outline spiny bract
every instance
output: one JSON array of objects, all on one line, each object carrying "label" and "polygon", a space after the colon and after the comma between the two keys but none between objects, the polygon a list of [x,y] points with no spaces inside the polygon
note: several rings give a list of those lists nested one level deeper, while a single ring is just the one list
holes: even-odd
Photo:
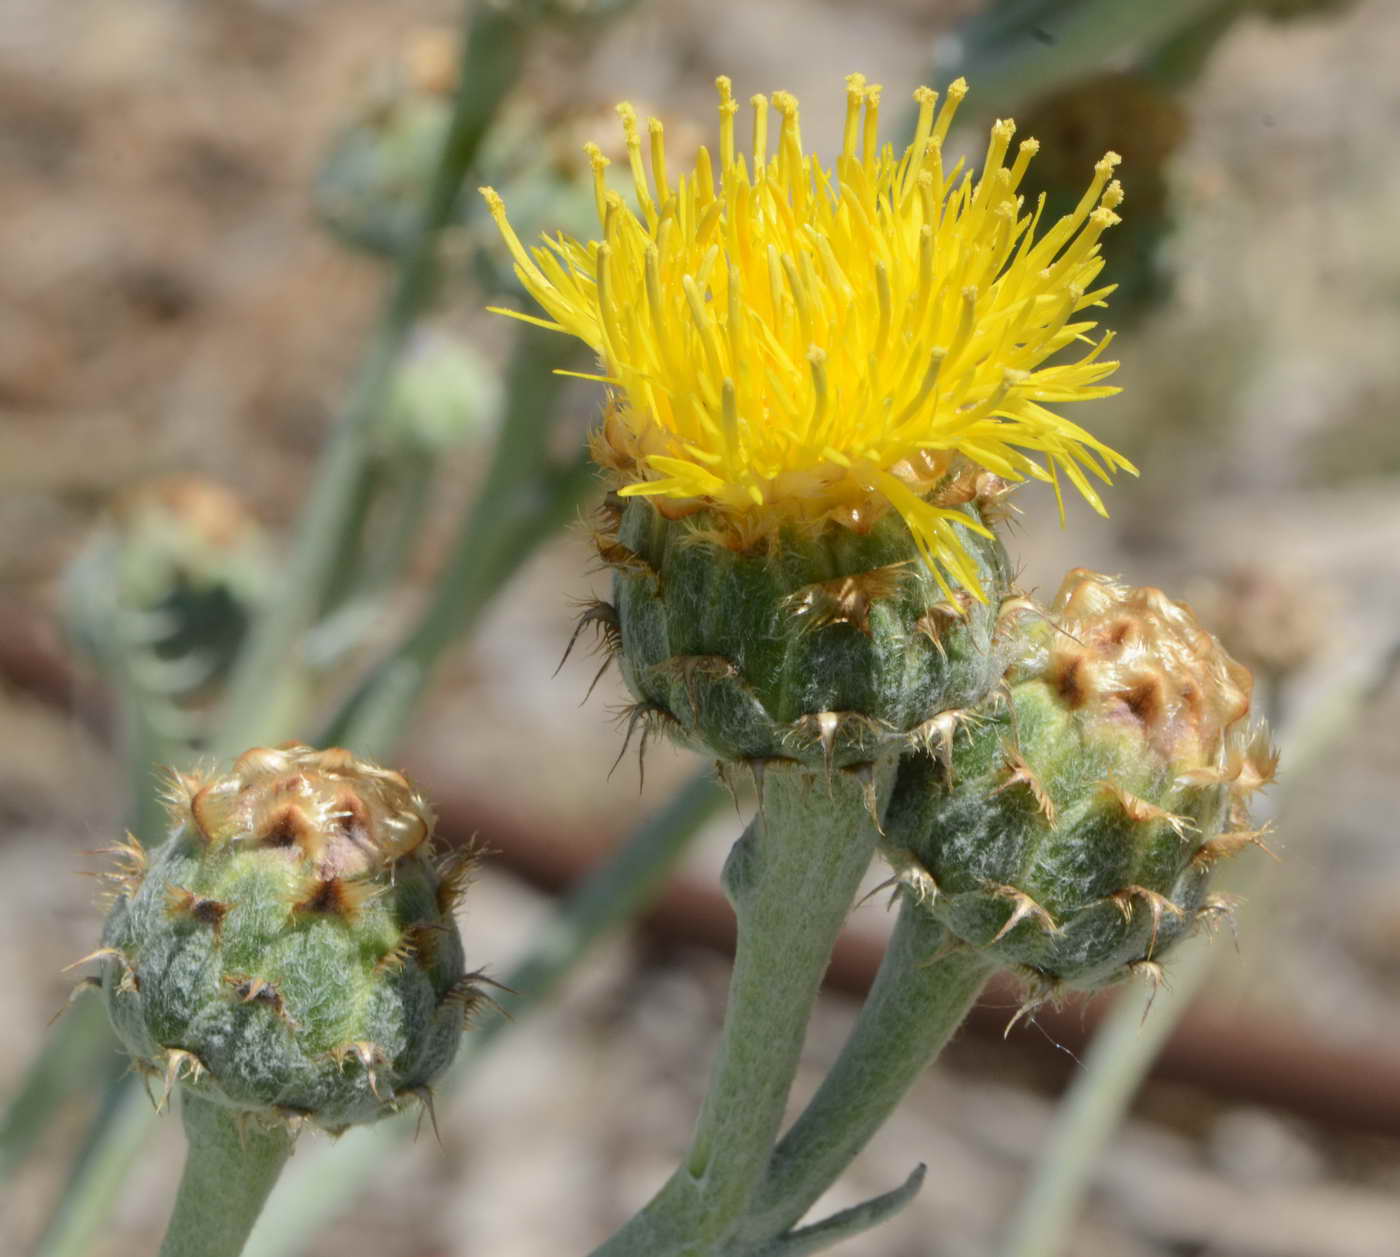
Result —
[{"label": "spiny bract", "polygon": [[[605,617],[623,675],[637,701],[632,718],[652,721],[680,740],[727,761],[795,760],[816,768],[853,768],[906,750],[943,711],[980,701],[1000,675],[993,638],[997,602],[980,602],[963,590],[947,593],[911,551],[907,529],[897,516],[885,515],[863,533],[835,526],[817,531],[795,527],[750,551],[713,544],[697,531],[706,516],[670,522],[647,502],[633,499],[617,516],[617,531],[600,536],[599,546],[614,567],[613,604],[597,604],[589,614]],[[968,466],[942,486],[942,498],[977,522],[991,518],[1007,485]],[[999,601],[1009,580],[1010,563],[999,540],[989,531],[970,535],[965,552],[982,588]]]},{"label": "spiny bract", "polygon": [[1275,760],[1263,725],[1249,725],[1251,677],[1195,620],[1189,609],[1151,588],[1131,588],[1082,569],[1070,573],[1048,613],[1026,599],[1009,602],[1001,618],[1020,643],[1002,688],[979,708],[950,714],[932,753],[904,759],[885,819],[887,851],[904,884],[959,938],[1022,972],[1036,990],[1097,986],[1139,970],[1155,975],[1155,961],[1170,943],[1228,906],[1205,895],[1210,866],[1262,838],[1248,823],[1247,798],[1272,778]]},{"label": "spiny bract", "polygon": [[307,1119],[332,1130],[381,1118],[410,1097],[428,1101],[428,1087],[453,1059],[466,1017],[479,1000],[480,975],[467,973],[452,911],[463,893],[472,863],[469,851],[439,863],[432,855],[433,813],[402,776],[340,750],[290,746],[247,750],[226,774],[173,777],[170,835],[150,856],[135,838],[115,850],[124,865],[111,879],[116,893],[103,936],[101,984],[113,1026],[140,1070],[161,1079],[165,1092],[177,1081],[207,1098],[265,1118]]}]

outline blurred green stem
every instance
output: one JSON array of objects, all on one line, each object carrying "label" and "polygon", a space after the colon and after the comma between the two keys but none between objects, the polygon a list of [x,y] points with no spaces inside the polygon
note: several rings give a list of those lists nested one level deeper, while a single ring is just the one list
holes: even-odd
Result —
[{"label": "blurred green stem", "polygon": [[515,7],[471,3],[453,113],[416,236],[401,259],[391,291],[346,410],[332,434],[295,537],[278,599],[272,601],[257,622],[236,666],[216,752],[222,757],[285,735],[286,729],[270,720],[266,695],[296,688],[301,665],[300,642],[324,603],[335,576],[334,561],[352,517],[361,474],[371,453],[371,434],[413,325],[430,296],[435,275],[438,237],[456,207],[463,179],[503,99],[518,77],[528,28],[523,12]]},{"label": "blurred green stem", "polygon": [[[35,1055],[0,1119],[0,1177],[6,1177],[20,1166],[37,1140],[53,1122],[58,1112],[76,1093],[105,1083],[108,1095],[94,1118],[87,1145],[100,1142],[102,1125],[112,1120],[116,1107],[112,1093],[132,1087],[133,1080],[118,1077],[126,1072],[100,1000],[85,998],[62,1017],[48,1035],[42,1051]],[[189,746],[165,738],[151,706],[167,703],[163,697],[149,694],[135,682],[123,644],[118,642],[101,662],[103,675],[116,700],[122,725],[122,756],[128,772],[127,828],[151,846],[164,829],[164,811],[160,796],[158,772],[162,767],[177,765],[191,754]],[[73,1175],[79,1177],[87,1154],[80,1154]]]},{"label": "blurred green stem", "polygon": [[[662,810],[642,823],[619,849],[569,896],[552,920],[535,935],[528,954],[504,976],[499,1012],[487,1012],[468,1035],[458,1060],[438,1090],[448,1090],[460,1084],[502,1034],[539,1006],[604,938],[650,905],[705,822],[712,816],[726,796],[707,771],[693,777]],[[301,1250],[323,1223],[337,1215],[393,1160],[413,1129],[405,1119],[350,1132],[334,1145],[304,1150],[293,1163],[286,1187],[272,1199],[245,1257],[287,1257]]]},{"label": "blurred green stem", "polygon": [[877,812],[893,774],[893,764],[879,766],[869,786],[847,772],[825,779],[794,764],[770,765],[762,781],[760,812],[731,851],[724,870],[724,885],[737,917],[738,939],[723,1032],[708,1088],[685,1160],[651,1202],[594,1252],[597,1257],[706,1257],[719,1250],[743,1216],[767,1166],[796,1069],[807,1023],[835,941],[874,850]]},{"label": "blurred green stem", "polygon": [[[35,1251],[35,1257],[84,1257],[92,1251],[93,1236],[109,1215],[151,1129],[154,1119],[152,1102],[141,1085],[129,1074],[107,1085],[99,1115],[94,1121],[54,1212]],[[104,1025],[103,1049],[118,1060],[111,1030]],[[91,1004],[100,1008],[100,1001],[94,999]]]},{"label": "blurred green stem", "polygon": [[0,1118],[0,1180],[8,1179],[24,1162],[37,1142],[52,1128],[56,1114],[80,1088],[90,1089],[97,1077],[110,1082],[115,1075],[126,1072],[100,1000],[86,995],[79,997],[48,1036],[41,1051],[34,1055]]},{"label": "blurred green stem", "polygon": [[1165,88],[1183,89],[1197,80],[1221,41],[1241,15],[1241,0],[1229,0],[1204,11],[1197,19],[1185,25],[1143,57],[1138,68],[1142,75]]},{"label": "blurred green stem", "polygon": [[585,450],[562,464],[549,454],[550,435],[563,379],[549,368],[558,363],[562,345],[555,335],[527,327],[520,332],[508,374],[506,413],[485,482],[460,527],[451,556],[436,582],[428,605],[406,637],[394,645],[349,696],[318,736],[321,745],[345,744],[372,758],[390,752],[422,693],[444,648],[473,629],[494,595],[540,542],[552,535],[575,512],[582,496],[596,480]]},{"label": "blurred green stem", "polygon": [[809,1103],[774,1151],[762,1183],[728,1251],[735,1254],[761,1252],[791,1228],[839,1176],[895,1110],[906,1093],[959,1027],[995,966],[974,948],[951,946],[942,926],[906,892],[877,977],[849,1040]]}]

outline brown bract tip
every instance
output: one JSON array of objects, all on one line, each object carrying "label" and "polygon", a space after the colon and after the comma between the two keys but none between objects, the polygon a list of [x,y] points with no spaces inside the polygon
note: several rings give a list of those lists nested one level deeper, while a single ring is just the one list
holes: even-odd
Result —
[{"label": "brown bract tip", "polygon": [[303,889],[302,897],[293,904],[293,913],[300,915],[314,915],[337,916],[353,920],[363,905],[375,892],[374,886],[358,881],[348,881],[335,875],[324,879],[312,877]]},{"label": "brown bract tip", "polygon": [[474,872],[480,861],[481,852],[479,847],[470,845],[457,848],[445,857],[438,868],[439,881],[436,891],[436,900],[439,911],[445,916],[451,916],[464,898],[472,882]]},{"label": "brown bract tip", "polygon": [[186,888],[173,884],[166,887],[166,909],[171,916],[184,916],[199,924],[209,926],[212,930],[216,941],[221,935],[224,920],[233,905],[201,896]]},{"label": "brown bract tip", "polygon": [[822,628],[840,624],[848,625],[869,636],[871,632],[870,615],[876,604],[895,597],[909,574],[909,562],[899,562],[800,588],[784,599],[783,607],[796,618],[802,619],[810,628]]},{"label": "brown bract tip", "polygon": [[1012,746],[1004,745],[1003,753],[1008,772],[1007,779],[992,793],[999,794],[1015,786],[1024,786],[1030,794],[1038,811],[1050,826],[1054,826],[1057,813],[1056,805],[1037,774],[1031,767],[1019,750]]}]

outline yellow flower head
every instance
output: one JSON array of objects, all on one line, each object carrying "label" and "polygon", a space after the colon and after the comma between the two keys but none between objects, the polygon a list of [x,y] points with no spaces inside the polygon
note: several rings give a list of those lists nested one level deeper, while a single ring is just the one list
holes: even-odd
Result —
[{"label": "yellow flower head", "polygon": [[[900,157],[876,139],[880,88],[851,75],[842,149],[832,170],[802,150],[797,100],[785,91],[753,98],[752,158],[737,151],[731,82],[719,78],[719,161],[700,148],[693,172],[674,178],[668,169],[661,124],[652,119],[646,156],[634,109],[620,105],[638,208],[632,209],[604,183],[605,156],[589,145],[603,240],[584,243],[560,234],[527,251],[512,230],[498,194],[482,189],[525,287],[550,317],[517,316],[577,336],[597,351],[614,395],[594,452],[622,480],[621,495],[645,495],[672,517],[707,508],[742,542],[771,535],[784,525],[830,519],[861,529],[891,507],[901,515],[934,574],[981,593],[957,530],[979,524],[928,495],[959,457],[1009,480],[1067,478],[1098,512],[1104,508],[1086,472],[1104,481],[1128,461],[1046,405],[1102,397],[1117,391],[1100,383],[1117,365],[1101,358],[1112,334],[1090,339],[1095,322],[1076,317],[1112,290],[1093,286],[1103,264],[1098,243],[1123,195],[1105,155],[1076,209],[1036,237],[1042,205],[1030,210],[1017,190],[1038,144],[1024,140],[1008,165],[1014,123],[997,121],[978,177],[943,162],[942,145],[967,84],[955,81],[938,109],[936,92],[919,88],[916,138]],[[1085,348],[1078,360],[1046,363],[1077,342]]]}]

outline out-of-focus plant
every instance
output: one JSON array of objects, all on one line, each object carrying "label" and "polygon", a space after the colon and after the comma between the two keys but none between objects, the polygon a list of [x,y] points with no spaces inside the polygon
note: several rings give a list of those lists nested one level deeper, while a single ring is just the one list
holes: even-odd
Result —
[{"label": "out-of-focus plant", "polygon": [[1115,301],[1116,319],[1125,327],[1161,303],[1171,290],[1171,271],[1161,250],[1175,227],[1170,163],[1191,129],[1188,91],[1223,38],[1243,21],[1262,17],[1277,21],[1325,17],[1349,7],[1353,0],[1158,0],[1151,4],[1122,4],[1115,0],[993,0],[937,41],[932,64],[935,76],[962,74],[978,84],[983,100],[1010,111],[1042,142],[1040,174],[1052,214],[1073,203],[1081,165],[1106,147],[1121,152],[1132,175],[1132,211],[1122,228],[1104,240],[1105,257],[1118,286]]},{"label": "out-of-focus plant", "polygon": [[119,667],[119,656],[133,672],[133,682],[168,698],[172,706],[192,704],[213,692],[228,672],[250,624],[269,593],[267,542],[258,523],[235,495],[217,483],[193,476],[173,476],[141,485],[117,502],[110,516],[71,564],[64,578],[65,618],[78,644],[103,667]]}]

